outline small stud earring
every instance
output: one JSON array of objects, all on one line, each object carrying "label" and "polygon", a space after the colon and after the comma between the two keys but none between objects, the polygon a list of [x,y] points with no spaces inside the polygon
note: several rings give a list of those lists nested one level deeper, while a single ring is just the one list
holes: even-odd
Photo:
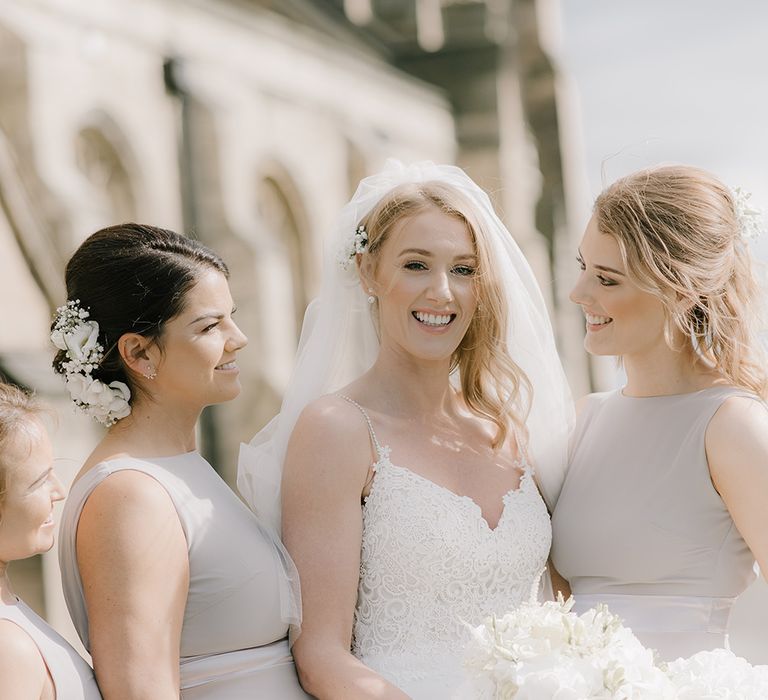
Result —
[{"label": "small stud earring", "polygon": [[374,304],[376,300],[376,298],[373,294],[373,289],[369,287],[368,289],[369,295],[367,299],[368,304]]},{"label": "small stud earring", "polygon": [[152,365],[148,365],[148,372],[144,374],[145,378],[152,380],[154,380],[157,376],[157,372],[153,369]]}]

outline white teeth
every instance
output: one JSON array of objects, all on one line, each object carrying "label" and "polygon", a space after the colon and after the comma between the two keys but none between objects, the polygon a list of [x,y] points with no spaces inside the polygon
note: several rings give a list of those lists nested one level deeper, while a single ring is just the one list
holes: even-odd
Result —
[{"label": "white teeth", "polygon": [[451,321],[452,315],[441,315],[429,314],[417,311],[413,314],[419,321],[427,325],[438,326],[443,326],[448,324]]},{"label": "white teeth", "polygon": [[223,364],[218,366],[217,369],[226,370],[232,369],[236,368],[236,364],[234,361],[229,363]]},{"label": "white teeth", "polygon": [[589,314],[585,314],[586,319],[589,324],[594,325],[603,325],[613,320],[609,317],[606,317]]}]

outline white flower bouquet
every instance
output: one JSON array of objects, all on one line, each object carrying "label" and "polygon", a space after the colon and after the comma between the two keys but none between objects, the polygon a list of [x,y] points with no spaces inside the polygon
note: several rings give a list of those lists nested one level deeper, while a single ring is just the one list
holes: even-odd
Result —
[{"label": "white flower bouquet", "polygon": [[755,667],[726,650],[707,651],[666,664],[657,664],[652,650],[646,649],[622,622],[603,605],[579,615],[571,612],[573,601],[560,598],[557,602],[527,603],[500,618],[491,618],[472,631],[472,638],[466,649],[464,662],[468,679],[453,700],[745,700],[768,699],[768,667]]},{"label": "white flower bouquet", "polygon": [[671,681],[654,662],[653,652],[645,648],[621,622],[602,605],[579,616],[571,612],[573,600],[527,604],[500,618],[491,618],[475,630],[466,651],[465,664],[469,679],[457,696],[457,700],[592,700],[671,700],[676,697]]}]

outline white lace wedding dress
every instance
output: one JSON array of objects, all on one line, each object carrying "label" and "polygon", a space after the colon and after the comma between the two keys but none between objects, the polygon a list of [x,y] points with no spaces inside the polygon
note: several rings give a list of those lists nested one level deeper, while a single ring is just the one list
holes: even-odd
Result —
[{"label": "white lace wedding dress", "polygon": [[448,700],[464,681],[461,660],[471,629],[491,614],[501,614],[536,596],[551,544],[551,529],[548,513],[534,481],[531,466],[525,465],[519,488],[505,494],[503,512],[495,530],[490,528],[476,503],[389,461],[390,448],[379,445],[367,414],[358,405],[366,420],[378,455],[371,491],[364,504],[360,580],[353,632],[353,654],[415,700]]}]

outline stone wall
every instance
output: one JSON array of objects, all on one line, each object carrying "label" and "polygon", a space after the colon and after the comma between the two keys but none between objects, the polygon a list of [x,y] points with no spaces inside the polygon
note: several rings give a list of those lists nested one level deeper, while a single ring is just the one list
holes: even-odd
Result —
[{"label": "stone wall", "polygon": [[[322,26],[303,25],[259,6],[210,1],[180,2],[153,0],[82,2],[9,0],[0,5],[0,283],[4,332],[0,336],[0,371],[39,392],[57,411],[59,419],[54,435],[57,469],[68,484],[101,435],[98,426],[73,410],[50,368],[52,353],[47,337],[53,308],[64,301],[63,270],[66,259],[87,235],[106,225],[133,219],[191,233],[218,250],[230,263],[239,322],[252,341],[240,355],[244,390],[238,400],[213,412],[209,419],[219,470],[233,484],[239,441],[247,441],[276,411],[291,368],[303,307],[318,288],[323,238],[331,232],[336,215],[362,176],[381,167],[386,156],[450,162],[455,156],[454,121],[448,104],[439,91],[393,68],[359,42],[330,40]],[[70,639],[75,638],[62,600],[55,552],[10,568],[18,592]],[[190,135],[189,149],[182,148],[185,134]]]}]

